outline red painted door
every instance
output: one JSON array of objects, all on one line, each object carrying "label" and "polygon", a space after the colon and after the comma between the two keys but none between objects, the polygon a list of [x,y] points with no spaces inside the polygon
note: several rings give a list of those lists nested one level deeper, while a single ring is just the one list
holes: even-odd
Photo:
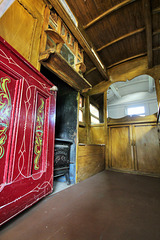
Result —
[{"label": "red painted door", "polygon": [[54,148],[55,111],[56,99],[56,92],[51,90],[53,84],[49,81],[33,67],[8,44],[0,37],[0,224],[2,224],[8,220],[33,204],[43,197],[52,192],[53,186],[53,170]]}]

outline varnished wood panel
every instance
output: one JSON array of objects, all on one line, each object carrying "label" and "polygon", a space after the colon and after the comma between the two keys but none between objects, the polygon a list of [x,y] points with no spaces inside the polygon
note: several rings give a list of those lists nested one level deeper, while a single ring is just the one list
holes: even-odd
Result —
[{"label": "varnished wood panel", "polygon": [[[115,39],[135,30],[144,27],[144,22],[143,18],[141,5],[139,1],[136,1],[116,11],[97,22],[87,29],[86,30],[87,33],[92,40],[96,48],[99,48]],[[132,15],[131,13],[132,10]]]},{"label": "varnished wood panel", "polygon": [[146,52],[146,41],[145,32],[141,32],[137,34],[128,38],[122,40],[108,47],[103,49],[100,53],[101,59],[106,63],[106,67],[108,67],[114,63],[121,61],[122,59],[126,59],[130,57],[138,55]]},{"label": "varnished wood panel", "polygon": [[105,144],[105,127],[104,125],[102,126],[95,126],[90,128],[90,133],[91,143],[96,144]]},{"label": "varnished wood panel", "polygon": [[158,50],[153,52],[153,61],[156,66],[157,64],[160,65],[160,49]]},{"label": "varnished wood panel", "polygon": [[[111,80],[111,83],[118,81],[123,81],[130,80],[138,76],[143,74],[147,74],[151,76],[156,80],[157,79],[159,79],[160,73],[160,66],[156,66],[151,69],[148,69],[147,57],[140,57],[142,58],[135,59],[125,63],[123,63],[108,70],[109,75]],[[95,90],[94,93],[95,95]],[[104,88],[105,90],[105,87]]]},{"label": "varnished wood panel", "polygon": [[118,127],[112,127],[110,128],[109,139],[109,152],[110,150],[109,157],[110,167],[117,169],[124,169],[126,170],[133,169],[132,157],[131,144],[131,140],[130,127],[128,126],[120,126]]},{"label": "varnished wood panel", "polygon": [[86,127],[83,127],[79,126],[79,143],[87,143],[87,131]]},{"label": "varnished wood panel", "polygon": [[84,75],[88,82],[93,86],[94,86],[101,82],[102,80],[103,82],[103,79],[101,75],[98,71],[97,69],[95,70],[90,72],[89,74],[85,75]]},{"label": "varnished wood panel", "polygon": [[[71,0],[67,0],[68,3],[71,8],[74,12],[75,15],[80,22],[84,25],[85,25],[109,9],[117,5],[123,1],[121,0],[117,0],[111,1],[113,0],[101,1],[87,1]],[[82,12],[82,8],[83,10],[83,15]]]},{"label": "varnished wood panel", "polygon": [[137,169],[140,171],[144,172],[155,173],[160,173],[160,151],[158,135],[158,130],[157,126],[153,125],[140,126],[138,125],[136,126],[135,126],[136,154]]},{"label": "varnished wood panel", "polygon": [[82,181],[99,172],[103,170],[104,170],[105,166],[104,156],[105,152],[105,146],[99,145],[79,145],[78,150],[77,170],[77,182],[78,182]]},{"label": "varnished wood panel", "polygon": [[159,0],[152,0],[151,3],[152,9],[154,9],[158,7],[159,7]]},{"label": "varnished wood panel", "polygon": [[40,39],[43,21],[43,15],[45,3],[41,0],[30,0],[32,1],[25,0],[21,0],[20,2],[16,0],[6,12],[2,17],[0,20],[0,35],[10,44],[24,57],[33,65],[38,69],[40,68],[40,65],[38,61]]}]

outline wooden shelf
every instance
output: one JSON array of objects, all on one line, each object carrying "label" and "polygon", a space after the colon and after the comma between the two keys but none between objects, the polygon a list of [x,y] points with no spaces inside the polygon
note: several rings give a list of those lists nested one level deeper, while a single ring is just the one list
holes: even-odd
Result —
[{"label": "wooden shelf", "polygon": [[81,75],[70,65],[68,63],[59,53],[58,54],[54,48],[51,49],[49,49],[40,54],[39,60],[43,66],[50,70],[54,73],[64,81],[76,90],[81,91],[84,89],[91,89],[92,87],[90,83]]},{"label": "wooden shelf", "polygon": [[149,123],[153,122],[151,123],[156,123],[157,119],[157,114],[152,114],[154,115],[143,116],[145,117],[137,116],[132,116],[134,117],[126,116],[125,117],[118,119],[114,119],[110,118],[107,120],[107,124],[108,126],[115,125],[133,124],[140,124],[138,123],[145,124]]}]

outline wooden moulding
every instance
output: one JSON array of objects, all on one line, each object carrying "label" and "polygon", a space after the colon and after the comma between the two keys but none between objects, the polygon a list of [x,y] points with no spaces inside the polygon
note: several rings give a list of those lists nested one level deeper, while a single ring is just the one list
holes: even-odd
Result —
[{"label": "wooden moulding", "polygon": [[60,35],[55,31],[52,29],[48,29],[44,31],[47,33],[48,37],[49,36],[53,39],[56,44],[62,43],[63,42],[64,44],[64,41]]},{"label": "wooden moulding", "polygon": [[72,87],[77,90],[80,91],[83,89],[89,89],[92,87],[90,83],[77,72],[75,70],[71,65],[69,65],[67,61],[58,53],[57,53],[55,49],[53,48],[54,49],[49,49],[41,53],[39,57],[39,61],[40,61],[42,65],[54,73],[64,81]]},{"label": "wooden moulding", "polygon": [[48,49],[45,51],[41,53],[40,52],[39,58],[40,63],[42,61],[44,61],[48,59],[50,55],[51,54],[55,53],[56,49],[55,48],[52,48]]},{"label": "wooden moulding", "polygon": [[85,73],[86,71],[86,65],[82,62],[78,63],[77,62],[76,66],[79,70],[80,72]]},{"label": "wooden moulding", "polygon": [[148,123],[156,123],[157,119],[157,114],[152,114],[154,115],[149,115],[144,117],[136,116],[131,117],[129,116],[124,117],[120,119],[115,119],[109,118],[108,121],[107,125],[109,126],[110,125],[121,125],[141,123],[141,124],[145,123],[143,124]]}]

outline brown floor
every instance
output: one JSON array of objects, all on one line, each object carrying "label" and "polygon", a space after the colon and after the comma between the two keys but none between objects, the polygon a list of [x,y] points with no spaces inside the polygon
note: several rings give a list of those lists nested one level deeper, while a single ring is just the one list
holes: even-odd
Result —
[{"label": "brown floor", "polygon": [[80,240],[160,240],[160,179],[156,178],[118,173],[114,172],[104,171],[80,183],[58,193],[49,196],[42,200],[28,211],[22,214],[7,224],[1,229],[0,236],[0,240]]}]

